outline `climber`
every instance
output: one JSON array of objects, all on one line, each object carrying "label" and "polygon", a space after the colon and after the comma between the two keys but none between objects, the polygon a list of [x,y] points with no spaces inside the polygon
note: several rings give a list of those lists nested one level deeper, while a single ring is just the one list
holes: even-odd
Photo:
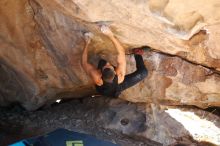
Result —
[{"label": "climber", "polygon": [[84,34],[86,44],[83,50],[82,59],[82,65],[87,74],[90,76],[96,85],[96,89],[98,93],[105,96],[114,97],[118,97],[121,92],[126,89],[136,84],[142,80],[147,76],[148,72],[146,68],[145,67],[142,56],[143,52],[143,49],[139,48],[133,49],[132,52],[134,55],[136,63],[136,66],[137,70],[131,74],[125,75],[126,73],[126,65],[125,50],[118,40],[116,38],[110,28],[104,25],[101,28],[102,33],[106,35],[113,43],[116,48],[118,53],[117,58],[117,67],[114,66],[110,63],[103,59],[100,60],[97,68],[90,64],[87,59],[88,57],[88,47],[91,41],[92,34],[90,32]]}]

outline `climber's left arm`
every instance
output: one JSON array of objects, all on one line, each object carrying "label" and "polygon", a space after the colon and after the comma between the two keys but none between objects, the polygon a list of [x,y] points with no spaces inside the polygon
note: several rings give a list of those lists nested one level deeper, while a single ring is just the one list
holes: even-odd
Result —
[{"label": "climber's left arm", "polygon": [[91,64],[88,61],[88,46],[91,40],[90,39],[86,41],[86,44],[83,50],[82,58],[81,62],[82,60],[82,64],[83,68],[86,72],[92,79],[95,84],[99,86],[103,85],[103,82],[101,78],[101,74],[99,70],[95,69],[97,68],[95,67]]}]

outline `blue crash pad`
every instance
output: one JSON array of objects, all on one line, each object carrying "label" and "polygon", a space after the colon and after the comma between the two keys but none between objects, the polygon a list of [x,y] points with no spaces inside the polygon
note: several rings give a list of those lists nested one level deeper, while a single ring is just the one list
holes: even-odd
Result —
[{"label": "blue crash pad", "polygon": [[25,139],[16,143],[9,145],[12,146],[120,146],[107,141],[101,140],[100,140],[90,135],[85,134],[71,131],[64,129],[58,129],[54,131],[45,135],[28,139]]}]

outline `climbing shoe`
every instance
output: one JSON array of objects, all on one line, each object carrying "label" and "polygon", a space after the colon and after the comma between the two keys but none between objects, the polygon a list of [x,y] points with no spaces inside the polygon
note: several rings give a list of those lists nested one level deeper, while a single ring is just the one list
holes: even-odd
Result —
[{"label": "climbing shoe", "polygon": [[135,54],[144,55],[142,54],[146,51],[149,51],[150,49],[150,47],[146,46],[147,47],[136,48],[132,49],[132,53]]}]

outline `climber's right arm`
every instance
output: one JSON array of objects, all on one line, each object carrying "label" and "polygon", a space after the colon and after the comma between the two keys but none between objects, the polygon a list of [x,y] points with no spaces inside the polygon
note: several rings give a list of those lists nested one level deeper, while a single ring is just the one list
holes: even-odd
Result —
[{"label": "climber's right arm", "polygon": [[83,50],[82,59],[82,64],[83,68],[86,72],[92,79],[96,85],[100,86],[104,83],[103,82],[101,78],[101,72],[95,68],[92,64],[89,63],[87,57],[88,59],[88,46],[90,42],[90,40],[89,40],[85,42],[87,43],[86,44]]},{"label": "climber's right arm", "polygon": [[116,73],[118,77],[118,82],[119,84],[123,82],[124,80],[124,79],[126,72],[126,63],[125,50],[124,48],[119,41],[114,35],[113,33],[108,26],[103,25],[101,28],[102,33],[103,33],[110,38],[110,39],[113,43],[116,48],[118,53],[117,58],[117,64]]}]

